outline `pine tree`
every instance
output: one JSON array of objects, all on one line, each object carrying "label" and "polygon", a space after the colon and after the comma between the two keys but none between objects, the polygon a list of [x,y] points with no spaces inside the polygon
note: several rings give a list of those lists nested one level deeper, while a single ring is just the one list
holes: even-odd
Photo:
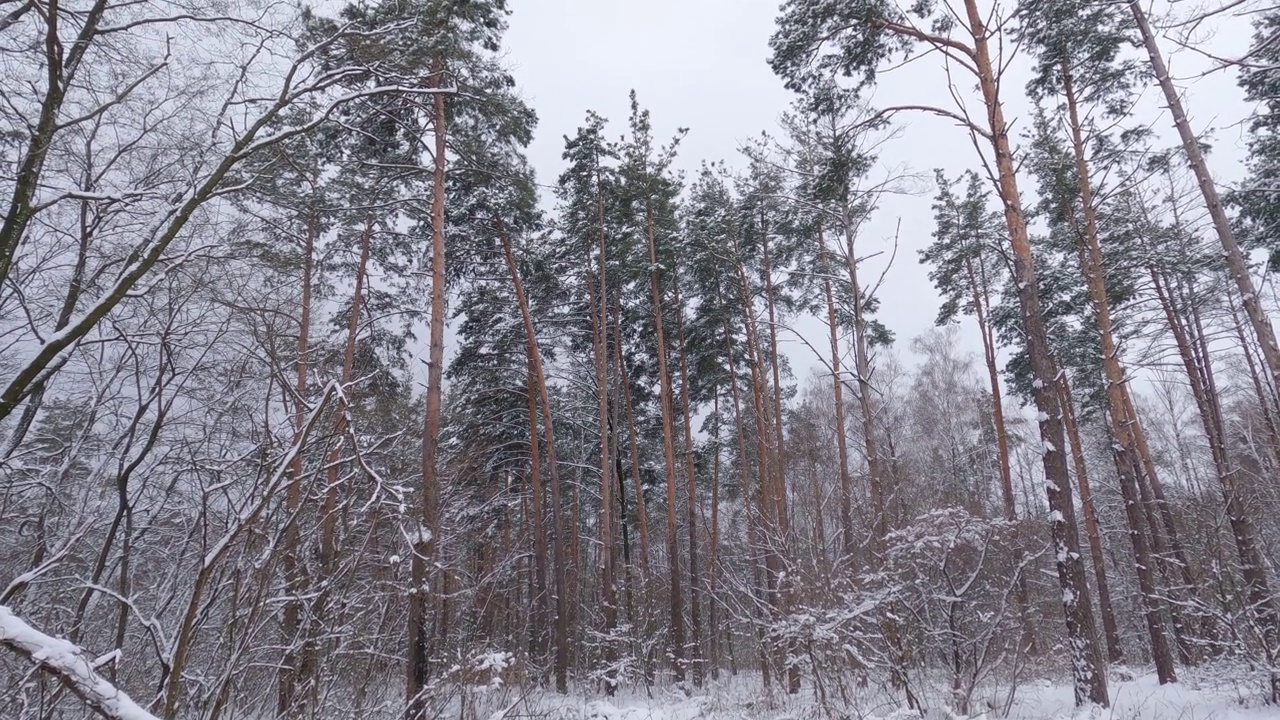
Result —
[{"label": "pine tree", "polygon": [[[1145,10],[1140,0],[1128,0],[1127,4],[1132,15],[1138,38],[1146,51],[1152,72],[1160,87],[1181,142],[1183,152],[1195,178],[1223,252],[1223,258],[1241,299],[1242,306],[1252,328],[1274,387],[1280,388],[1280,346],[1252,279],[1247,259],[1241,247],[1205,158],[1201,142],[1192,130],[1182,98],[1172,78]],[[1280,648],[1280,616],[1273,610],[1265,623],[1270,640],[1267,646]],[[1276,673],[1272,683],[1273,700],[1280,703],[1280,673]],[[1261,35],[1274,37],[1273,25],[1263,19]],[[1246,566],[1251,573],[1262,572],[1250,562]],[[1273,40],[1263,42],[1275,46]],[[1257,78],[1260,85],[1266,81]]]},{"label": "pine tree", "polygon": [[[935,322],[940,326],[953,322],[960,313],[974,315],[982,341],[991,401],[991,415],[997,447],[1003,512],[1005,520],[1016,521],[1017,513],[1010,462],[1009,434],[1006,426],[997,360],[997,343],[992,296],[1006,276],[1006,267],[998,249],[1004,232],[999,214],[989,210],[989,192],[977,174],[971,171],[964,173],[964,196],[958,198],[951,188],[961,186],[961,182],[949,180],[940,169],[935,174],[938,192],[933,205],[935,223],[934,242],[920,253],[921,261],[933,265],[929,276],[944,299]],[[1018,599],[1023,622],[1023,643],[1029,648],[1034,648],[1035,637],[1025,579],[1020,578]],[[1109,603],[1104,603],[1102,611],[1106,628],[1115,627]],[[1094,553],[1095,569],[1103,562],[1099,553]],[[1089,535],[1091,544],[1098,538],[1095,531]]]},{"label": "pine tree", "polygon": [[[408,639],[409,659],[406,682],[407,717],[415,720],[427,712],[424,691],[431,673],[430,584],[428,568],[435,562],[441,523],[441,488],[439,470],[447,290],[446,227],[450,181],[446,171],[456,158],[462,168],[493,172],[493,159],[529,142],[534,115],[512,92],[513,83],[497,57],[508,11],[504,0],[461,2],[454,0],[389,0],[372,5],[350,5],[344,9],[342,18],[358,26],[392,25],[398,30],[374,43],[351,43],[335,50],[365,62],[372,82],[403,89],[375,103],[369,120],[388,135],[404,139],[419,160],[430,163],[429,208],[420,208],[423,228],[429,228],[430,246],[427,264],[431,279],[426,397],[421,469],[420,528],[413,535],[412,581]],[[403,172],[425,179],[417,162],[404,162]]]},{"label": "pine tree", "polygon": [[[994,179],[1004,208],[1020,311],[1034,377],[1033,394],[1039,417],[1047,493],[1052,514],[1050,523],[1071,653],[1077,703],[1109,704],[1108,695],[1078,543],[1064,444],[1061,410],[1056,391],[1056,374],[1038,292],[1039,283],[1018,186],[1017,167],[1004,116],[997,71],[1004,59],[992,57],[998,45],[975,0],[966,0],[963,15],[958,18],[930,3],[919,3],[907,14],[881,0],[835,3],[818,0],[790,0],[784,4],[771,45],[774,53],[770,63],[792,89],[802,91],[835,74],[852,78],[857,89],[873,85],[879,69],[918,44],[941,52],[975,75],[984,104],[986,123],[973,123],[954,111],[928,106],[924,110],[956,119],[976,138],[989,142],[994,159]],[[973,44],[954,39],[949,31],[960,23]],[[919,21],[932,28],[928,31],[919,30]]]},{"label": "pine tree", "polygon": [[[1033,98],[1060,97],[1066,111],[1071,159],[1059,148],[1047,121],[1041,117],[1037,124],[1037,139],[1043,152],[1060,157],[1060,168],[1052,160],[1039,166],[1049,171],[1041,176],[1042,207],[1059,234],[1074,240],[1100,345],[1109,419],[1118,474],[1123,492],[1153,656],[1161,683],[1174,681],[1176,677],[1154,579],[1154,563],[1143,515],[1144,504],[1140,500],[1139,446],[1145,446],[1141,428],[1126,389],[1126,379],[1113,327],[1114,323],[1099,238],[1099,212],[1087,143],[1104,141],[1084,112],[1098,106],[1103,116],[1122,115],[1130,105],[1134,80],[1139,77],[1137,63],[1119,57],[1125,41],[1123,16],[1110,7],[1078,8],[1068,3],[1038,3],[1023,10],[1021,30],[1038,56],[1037,74],[1028,87]],[[1159,488],[1158,478],[1150,476],[1144,480]],[[1175,630],[1182,641],[1180,624],[1175,620]]]},{"label": "pine tree", "polygon": [[1238,210],[1237,222],[1241,228],[1242,239],[1251,246],[1265,248],[1270,253],[1270,269],[1280,269],[1280,68],[1280,11],[1272,10],[1259,15],[1254,22],[1254,34],[1252,47],[1242,64],[1238,81],[1248,101],[1256,104],[1257,108],[1249,122],[1248,161],[1249,175],[1241,185],[1227,194],[1226,201]]},{"label": "pine tree", "polygon": [[684,624],[684,599],[681,580],[677,509],[677,469],[675,453],[675,418],[674,395],[668,358],[670,350],[665,327],[667,308],[664,278],[677,260],[672,243],[677,236],[676,203],[680,190],[679,180],[669,170],[682,132],[666,147],[654,148],[649,113],[641,109],[633,91],[631,97],[630,138],[622,147],[624,193],[630,202],[634,216],[641,220],[648,253],[648,272],[654,346],[651,351],[656,358],[666,487],[667,539],[670,621],[669,653],[677,680],[684,680],[686,667],[686,640]]},{"label": "pine tree", "polygon": [[[983,354],[988,373],[1000,466],[1001,492],[1005,519],[1016,519],[1016,504],[1009,461],[1008,436],[1005,426],[996,355],[995,332],[991,323],[993,290],[1004,276],[1005,267],[998,249],[1003,233],[1000,216],[988,209],[989,193],[976,173],[969,171],[955,181],[949,180],[941,170],[935,170],[938,191],[933,205],[935,225],[934,242],[920,253],[921,262],[932,265],[929,276],[944,299],[935,322],[940,326],[953,322],[960,313],[975,316],[983,346]],[[964,186],[964,196],[959,198],[952,188]]]}]

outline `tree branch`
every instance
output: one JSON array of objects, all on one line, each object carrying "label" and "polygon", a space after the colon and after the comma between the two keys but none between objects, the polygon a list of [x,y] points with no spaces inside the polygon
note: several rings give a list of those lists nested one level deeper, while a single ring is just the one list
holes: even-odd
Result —
[{"label": "tree branch", "polygon": [[95,660],[80,647],[70,642],[49,636],[32,627],[12,612],[9,607],[0,605],[0,643],[59,679],[68,689],[102,717],[112,720],[157,720],[122,691],[97,673]]}]

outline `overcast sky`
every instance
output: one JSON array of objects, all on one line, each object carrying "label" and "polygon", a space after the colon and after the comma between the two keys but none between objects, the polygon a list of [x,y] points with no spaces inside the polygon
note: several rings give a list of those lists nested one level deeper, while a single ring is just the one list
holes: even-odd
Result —
[{"label": "overcast sky", "polygon": [[[628,91],[635,88],[641,105],[650,109],[657,139],[666,139],[681,126],[689,128],[678,166],[692,173],[702,160],[725,160],[737,165],[737,150],[743,140],[773,129],[793,98],[767,66],[768,43],[779,4],[774,0],[509,0],[513,12],[505,44],[515,79],[541,120],[529,155],[543,183],[552,183],[562,169],[563,137],[579,128],[589,108],[609,118],[611,135],[623,134],[628,112]],[[931,186],[920,195],[887,200],[860,239],[859,255],[883,254],[867,263],[870,276],[883,272],[897,233],[897,255],[881,290],[881,319],[898,337],[898,352],[909,362],[909,340],[930,328],[939,304],[917,252],[931,241]],[[952,175],[978,165],[967,134],[948,121],[921,115],[902,116],[902,133],[881,153],[885,162],[931,176],[933,167],[942,167]],[[1189,85],[1188,101],[1197,130],[1216,127],[1215,172],[1226,181],[1240,177],[1240,131],[1234,124],[1246,113],[1232,75],[1220,73]],[[877,105],[911,102],[949,102],[937,61],[928,58],[883,80],[874,100]],[[1248,44],[1247,25],[1239,21],[1216,34],[1200,37],[1216,54],[1239,54]],[[1006,79],[1006,110],[1016,134],[1030,125],[1021,89],[1025,76]],[[1174,76],[1186,77],[1202,70],[1206,63],[1186,52],[1173,57]],[[816,364],[801,344],[787,348],[799,380]],[[981,350],[969,319],[964,321],[961,335],[966,351]],[[1167,119],[1155,117],[1156,92],[1147,98],[1154,123],[1173,140]],[[819,343],[825,330],[815,322],[802,324],[801,331]],[[1029,195],[1029,179],[1023,179],[1023,195]]]}]

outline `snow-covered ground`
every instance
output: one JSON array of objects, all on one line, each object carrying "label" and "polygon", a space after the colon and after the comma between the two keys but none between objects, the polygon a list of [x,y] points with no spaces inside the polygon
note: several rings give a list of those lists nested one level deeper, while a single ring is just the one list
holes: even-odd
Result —
[{"label": "snow-covered ground", "polygon": [[1224,668],[1212,668],[1204,670],[1183,670],[1181,682],[1161,687],[1153,673],[1126,680],[1112,678],[1110,684],[1112,708],[1074,711],[1071,687],[1043,682],[1032,682],[1021,688],[1008,717],[1017,720],[1054,720],[1083,717],[1122,720],[1256,720],[1280,718],[1280,708],[1264,704],[1262,691],[1256,682],[1256,676],[1246,671],[1229,672]]},{"label": "snow-covered ground", "polygon": [[[555,720],[817,720],[824,718],[903,720],[961,720],[965,718],[938,706],[921,715],[884,698],[862,698],[857,709],[829,707],[825,712],[811,692],[794,697],[765,696],[757,679],[739,676],[686,693],[671,689],[653,691],[652,698],[641,689],[626,691],[611,699],[563,696],[539,692],[520,697],[510,694],[500,700],[493,695],[476,704],[480,720],[515,720],[519,718],[545,718]],[[1181,683],[1161,687],[1153,674],[1132,677],[1122,670],[1112,675],[1110,686],[1112,707],[1075,709],[1070,685],[1032,680],[1020,686],[1006,716],[984,707],[985,712],[967,716],[975,720],[995,720],[1004,716],[1012,720],[1259,720],[1280,718],[1280,708],[1264,705],[1257,674],[1236,668],[1220,667],[1184,670]]]}]

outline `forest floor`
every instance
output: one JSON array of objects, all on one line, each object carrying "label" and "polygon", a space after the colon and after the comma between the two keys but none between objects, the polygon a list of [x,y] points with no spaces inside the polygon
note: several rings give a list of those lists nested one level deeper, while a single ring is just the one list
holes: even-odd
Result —
[{"label": "forest floor", "polygon": [[974,705],[983,706],[966,715],[952,712],[939,702],[923,713],[908,711],[903,703],[877,691],[863,689],[849,707],[830,702],[825,709],[811,690],[795,696],[765,695],[757,678],[742,676],[723,679],[699,690],[654,689],[651,696],[642,689],[626,690],[611,698],[533,693],[519,698],[500,692],[478,700],[473,708],[479,720],[509,720],[536,718],[553,720],[817,720],[824,718],[859,720],[997,720],[1004,717],[1010,720],[1259,720],[1280,718],[1280,708],[1266,705],[1257,673],[1235,666],[1219,665],[1184,670],[1178,684],[1160,686],[1154,673],[1135,675],[1123,669],[1114,670],[1109,682],[1112,707],[1075,709],[1071,684],[1032,679],[1021,684],[1008,704],[1008,687],[998,691],[1005,702],[995,701],[996,692],[975,694]]}]

